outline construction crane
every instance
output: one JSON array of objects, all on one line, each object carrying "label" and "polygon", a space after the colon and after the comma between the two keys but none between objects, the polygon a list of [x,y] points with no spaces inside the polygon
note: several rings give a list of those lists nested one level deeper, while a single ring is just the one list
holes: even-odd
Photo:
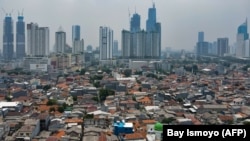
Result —
[{"label": "construction crane", "polygon": [[21,14],[18,10],[18,16],[23,16],[23,13],[24,9],[22,9]]},{"label": "construction crane", "polygon": [[131,23],[130,19],[131,21],[130,15],[131,17],[130,12],[129,8],[128,7],[128,11],[129,21],[129,28],[130,26],[130,21]]},{"label": "construction crane", "polygon": [[6,12],[4,8],[2,8],[2,10],[5,14],[7,16],[11,16],[11,14],[12,14],[14,10],[12,9],[13,10],[9,13]]}]

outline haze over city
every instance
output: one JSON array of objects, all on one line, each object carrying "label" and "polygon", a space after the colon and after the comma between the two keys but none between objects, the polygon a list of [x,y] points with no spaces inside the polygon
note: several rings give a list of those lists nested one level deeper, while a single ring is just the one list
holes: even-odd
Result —
[{"label": "haze over city", "polygon": [[[145,29],[148,11],[148,8],[152,7],[153,1],[155,4],[157,15],[157,21],[161,23],[162,33],[162,50],[167,47],[171,47],[173,49],[180,49],[193,50],[194,46],[197,41],[197,33],[200,31],[204,31],[206,41],[214,41],[219,37],[229,37],[229,45],[232,45],[236,41],[237,27],[245,21],[247,17],[250,17],[250,0],[173,0],[106,0],[46,0],[24,0],[20,1],[16,0],[1,0],[0,3],[2,9],[0,13],[0,17],[3,21],[6,13],[12,13],[14,25],[17,20],[18,12],[23,12],[24,20],[26,24],[31,22],[38,23],[39,26],[45,27],[49,27],[50,31],[50,51],[55,43],[55,32],[59,29],[60,25],[67,34],[67,43],[71,46],[72,25],[81,25],[81,36],[85,42],[85,46],[90,45],[96,48],[99,44],[99,26],[107,26],[113,29],[114,33],[114,39],[119,41],[119,49],[121,49],[121,33],[122,29],[129,29],[129,21],[133,13],[137,12],[141,17],[141,28]],[[3,31],[3,22],[0,22],[0,32],[2,37]],[[2,46],[2,38],[0,38],[0,43]]]}]

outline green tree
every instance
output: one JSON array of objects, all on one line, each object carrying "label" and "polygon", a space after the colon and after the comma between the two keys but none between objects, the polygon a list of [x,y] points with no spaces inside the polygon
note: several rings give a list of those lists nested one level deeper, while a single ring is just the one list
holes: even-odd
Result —
[{"label": "green tree", "polygon": [[62,105],[63,108],[66,109],[68,105],[64,102]]},{"label": "green tree", "polygon": [[95,81],[93,85],[95,86],[93,87],[99,88],[100,86],[100,82],[98,81],[96,83]]},{"label": "green tree", "polygon": [[125,77],[130,77],[132,73],[132,70],[130,69],[125,69],[123,73],[124,73]]},{"label": "green tree", "polygon": [[63,106],[59,106],[57,109],[58,112],[63,113],[64,111],[64,107]]},{"label": "green tree", "polygon": [[178,98],[177,101],[181,103],[182,101],[183,103],[183,99],[182,98]]},{"label": "green tree", "polygon": [[81,69],[80,73],[78,74],[80,75],[84,75],[86,71],[85,69]]},{"label": "green tree", "polygon": [[162,121],[162,123],[168,124],[174,121],[175,119],[172,117],[168,118],[164,118]]},{"label": "green tree", "polygon": [[47,103],[48,106],[55,105],[57,104],[57,100],[55,99],[49,99]]},{"label": "green tree", "polygon": [[102,69],[102,71],[107,73],[108,74],[112,73],[111,72],[110,68],[109,68],[106,66],[105,65]]},{"label": "green tree", "polygon": [[141,92],[142,90],[142,88],[140,86],[138,90]]},{"label": "green tree", "polygon": [[243,124],[246,125],[250,125],[250,122],[248,121],[244,121]]},{"label": "green tree", "polygon": [[77,96],[73,96],[73,101],[77,101]]},{"label": "green tree", "polygon": [[43,90],[46,91],[47,91],[52,87],[49,85],[45,85],[44,87],[43,85]]},{"label": "green tree", "polygon": [[192,66],[193,72],[198,72],[198,66],[197,65],[194,65]]},{"label": "green tree", "polygon": [[134,101],[136,101],[136,98],[133,94],[132,99]]},{"label": "green tree", "polygon": [[99,96],[101,101],[107,100],[106,99],[106,97],[110,95],[114,95],[116,93],[112,90],[108,89],[100,89],[99,92]]},{"label": "green tree", "polygon": [[136,75],[142,75],[142,71],[137,71],[133,73]]},{"label": "green tree", "polygon": [[9,96],[5,96],[5,100],[8,102],[11,102],[12,100]]},{"label": "green tree", "polygon": [[84,119],[90,119],[94,118],[94,115],[92,114],[85,114]]},{"label": "green tree", "polygon": [[50,107],[49,112],[53,112],[51,111],[55,112],[56,111],[55,107]]},{"label": "green tree", "polygon": [[98,102],[99,101],[97,96],[93,97],[92,96],[92,100],[93,100]]}]

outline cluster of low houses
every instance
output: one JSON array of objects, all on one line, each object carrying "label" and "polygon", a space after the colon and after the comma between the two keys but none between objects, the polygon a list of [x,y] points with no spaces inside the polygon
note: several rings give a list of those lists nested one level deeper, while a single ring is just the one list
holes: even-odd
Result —
[{"label": "cluster of low houses", "polygon": [[[118,75],[119,71],[113,70],[112,75],[98,72],[98,74],[85,73],[85,75],[80,75],[76,74],[63,77],[55,77],[46,75],[28,76],[10,76],[2,77],[0,85],[0,111],[1,116],[0,131],[0,139],[7,141],[75,141],[83,140],[116,141],[120,140],[125,141],[133,140],[136,141],[157,141],[162,139],[162,125],[198,125],[221,124],[244,124],[249,121],[250,117],[250,83],[249,74],[244,72],[231,72],[225,77],[222,75],[213,76],[208,73],[202,73],[198,75],[186,73],[177,74],[161,75],[161,79],[146,76],[147,71],[144,75],[133,75],[127,78]],[[98,95],[100,88],[113,90],[116,94],[107,96],[103,103],[95,99]],[[99,88],[95,87],[90,81],[91,75],[102,75],[102,80],[94,80],[100,84]],[[57,104],[48,105],[48,101],[56,98]],[[64,111],[56,110],[65,103]],[[42,89],[46,85],[53,86],[48,89]]]}]

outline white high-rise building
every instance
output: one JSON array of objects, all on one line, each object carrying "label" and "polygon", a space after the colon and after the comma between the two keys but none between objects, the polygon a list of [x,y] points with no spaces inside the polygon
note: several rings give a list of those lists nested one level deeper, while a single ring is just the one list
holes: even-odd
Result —
[{"label": "white high-rise building", "polygon": [[38,36],[39,40],[37,41],[39,41],[38,46],[38,50],[39,48],[38,54],[47,56],[49,55],[49,28],[47,27],[40,27],[38,30]]},{"label": "white high-rise building", "polygon": [[76,54],[80,54],[84,52],[84,40],[82,39],[80,40],[74,40],[73,45],[73,52],[71,53]]},{"label": "white high-rise building", "polygon": [[245,57],[245,45],[244,34],[237,34],[236,50],[236,57]]},{"label": "white high-rise building", "polygon": [[245,41],[245,57],[250,57],[250,39],[249,39]]},{"label": "white high-rise building", "polygon": [[47,27],[39,27],[38,24],[34,23],[29,23],[31,24],[27,24],[27,55],[34,56],[45,56],[49,55],[49,28]]},{"label": "white high-rise building", "polygon": [[55,46],[55,52],[58,53],[65,53],[66,43],[66,32],[64,32],[60,27],[59,32],[58,30],[55,34],[55,43],[56,41]]},{"label": "white high-rise building", "polygon": [[99,40],[100,56],[100,60],[107,60],[112,59],[113,55],[112,56],[113,44],[113,30],[108,27],[104,27],[102,25],[99,29]]},{"label": "white high-rise building", "polygon": [[230,46],[230,54],[235,55],[236,53],[236,46],[237,46],[236,42],[234,43],[232,43],[234,44]]},{"label": "white high-rise building", "polygon": [[248,53],[246,55],[246,51],[248,50],[246,47],[247,41],[249,38],[249,36],[247,28],[248,24],[247,23],[247,18],[246,21],[239,26],[237,30],[238,30],[237,34],[236,43],[236,57],[248,57],[246,56]]}]

